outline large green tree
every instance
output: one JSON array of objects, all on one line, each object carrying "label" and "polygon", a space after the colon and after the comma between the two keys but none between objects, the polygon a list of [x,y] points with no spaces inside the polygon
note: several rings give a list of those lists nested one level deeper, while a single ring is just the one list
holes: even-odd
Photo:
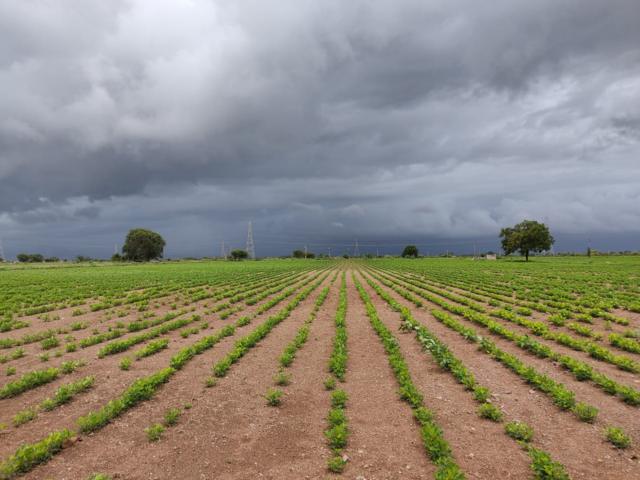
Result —
[{"label": "large green tree", "polygon": [[505,256],[518,251],[528,261],[530,252],[542,252],[550,249],[554,242],[554,239],[546,225],[532,220],[526,220],[512,227],[503,228],[500,233],[502,240],[502,246]]},{"label": "large green tree", "polygon": [[125,258],[134,261],[147,261],[155,259],[162,258],[165,242],[161,235],[152,231],[138,228],[130,230],[127,236],[122,250]]},{"label": "large green tree", "polygon": [[406,245],[402,253],[402,257],[414,257],[414,258],[418,257],[419,252],[417,247],[414,245]]},{"label": "large green tree", "polygon": [[240,249],[235,249],[230,252],[230,256],[232,260],[240,260],[247,259],[248,257],[248,252],[244,250]]}]

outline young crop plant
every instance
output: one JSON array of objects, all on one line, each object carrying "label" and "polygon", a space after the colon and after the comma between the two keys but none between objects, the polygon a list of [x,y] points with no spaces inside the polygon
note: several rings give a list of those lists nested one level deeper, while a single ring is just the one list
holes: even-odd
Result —
[{"label": "young crop plant", "polygon": [[142,402],[151,398],[162,384],[166,383],[176,370],[170,367],[135,381],[118,397],[110,401],[99,410],[90,412],[76,421],[81,433],[87,433],[97,431],[128,410]]},{"label": "young crop plant", "polygon": [[593,423],[598,415],[598,409],[593,406],[579,402],[573,407],[573,411],[580,420],[589,423]]},{"label": "young crop plant", "polygon": [[326,378],[324,382],[324,386],[326,390],[334,390],[336,386],[336,382],[335,377],[331,376],[330,376]]},{"label": "young crop plant", "polygon": [[25,356],[25,350],[22,348],[18,348],[11,352],[10,357],[12,360],[16,360]]},{"label": "young crop plant", "polygon": [[161,437],[165,430],[165,427],[161,424],[157,423],[148,427],[144,430],[147,436],[148,442],[155,442],[159,441]]},{"label": "young crop plant", "polygon": [[37,411],[32,408],[28,408],[30,409],[23,410],[14,415],[13,419],[13,423],[16,427],[26,423],[33,420],[37,417]]},{"label": "young crop plant", "polygon": [[155,354],[162,350],[167,348],[169,343],[169,339],[159,339],[151,342],[143,348],[134,353],[136,360],[141,360],[141,359]]},{"label": "young crop plant", "polygon": [[20,446],[12,456],[0,464],[0,478],[12,478],[16,476],[27,472],[37,465],[46,461],[63,448],[66,442],[74,436],[74,433],[66,429],[51,433],[41,441],[31,444],[24,444]]},{"label": "young crop plant", "polygon": [[70,327],[72,331],[76,331],[81,330],[87,328],[87,324],[82,322],[73,322],[75,323],[71,323]]},{"label": "young crop plant", "polygon": [[291,380],[291,376],[284,371],[281,370],[275,375],[274,380],[275,384],[279,386],[286,386],[290,384]]},{"label": "young crop plant", "polygon": [[607,440],[609,442],[617,448],[620,449],[624,449],[628,448],[631,444],[631,438],[620,428],[611,426],[606,428],[605,433],[605,437]]},{"label": "young crop plant", "polygon": [[561,464],[552,460],[549,454],[541,450],[536,449],[530,446],[527,450],[532,461],[531,467],[534,473],[536,479],[543,480],[570,480],[570,478]]},{"label": "young crop plant", "polygon": [[41,348],[44,350],[50,350],[59,346],[61,344],[60,343],[57,337],[52,337],[44,338],[41,342]]},{"label": "young crop plant", "polygon": [[271,388],[269,388],[266,392],[264,396],[268,405],[274,407],[280,406],[284,392],[282,390]]},{"label": "young crop plant", "polygon": [[60,375],[60,370],[56,368],[51,368],[44,370],[35,370],[24,375],[16,381],[5,384],[0,390],[0,399],[16,396],[23,392],[37,387],[55,380]]},{"label": "young crop plant", "polygon": [[109,475],[102,473],[94,473],[90,475],[87,480],[112,480],[112,476],[111,478]]},{"label": "young crop plant", "polygon": [[132,364],[132,359],[129,357],[126,357],[122,358],[119,364],[119,368],[124,371],[126,371],[130,369]]},{"label": "young crop plant", "polygon": [[205,385],[207,388],[211,388],[217,385],[217,378],[212,376],[209,376],[205,381]]},{"label": "young crop plant", "polygon": [[166,427],[168,427],[176,425],[181,415],[181,410],[177,408],[173,408],[166,411],[164,417],[164,422],[163,422]]},{"label": "young crop plant", "polygon": [[332,407],[327,417],[328,427],[324,432],[328,445],[332,452],[332,457],[328,460],[327,467],[329,471],[337,473],[342,472],[346,465],[346,460],[342,455],[342,451],[346,446],[348,441],[349,431],[347,417],[345,411],[346,404],[348,400],[348,396],[346,392],[342,390],[334,390],[331,395],[331,401]]},{"label": "young crop plant", "polygon": [[533,439],[534,431],[530,426],[523,422],[512,421],[505,424],[505,433],[509,436],[514,439],[525,443],[529,443]]},{"label": "young crop plant", "polygon": [[296,352],[305,344],[308,339],[311,324],[315,319],[317,313],[323,304],[327,297],[329,292],[329,287],[325,287],[321,292],[317,299],[312,311],[302,327],[298,331],[293,341],[288,344],[285,348],[279,359],[280,366],[284,368],[291,366],[296,356]]},{"label": "young crop plant", "polygon": [[488,419],[495,422],[501,422],[503,416],[501,410],[493,404],[487,402],[480,405],[478,412],[480,417]]},{"label": "young crop plant", "polygon": [[88,376],[75,382],[60,386],[54,394],[54,396],[46,399],[40,404],[40,408],[46,411],[49,411],[71,401],[75,396],[92,388],[95,383],[95,376]]}]

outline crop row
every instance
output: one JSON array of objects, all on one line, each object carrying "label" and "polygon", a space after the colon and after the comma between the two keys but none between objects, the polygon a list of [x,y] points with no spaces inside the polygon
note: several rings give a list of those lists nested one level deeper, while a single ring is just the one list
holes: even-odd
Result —
[{"label": "crop row", "polygon": [[[475,401],[479,403],[478,415],[483,418],[498,422],[502,421],[503,413],[500,408],[489,401],[491,393],[488,387],[478,384],[473,375],[459,359],[451,352],[447,346],[422,324],[417,321],[408,309],[402,306],[378,285],[367,278],[367,282],[386,303],[394,310],[399,313],[402,321],[403,329],[415,332],[416,338],[424,350],[428,352],[442,369],[449,372],[466,390],[471,392]],[[548,453],[534,447],[530,443],[533,438],[533,429],[520,422],[510,422],[505,425],[505,433],[522,444],[532,460],[531,468],[535,474],[536,478],[541,480],[550,479],[568,479],[565,469],[560,463],[553,461]],[[526,435],[521,434],[522,430],[526,430]]]},{"label": "crop row", "polygon": [[[79,433],[95,432],[103,427],[128,410],[151,398],[162,385],[167,382],[176,372],[182,368],[194,357],[211,348],[221,340],[235,333],[236,326],[228,325],[214,335],[202,338],[192,345],[184,348],[171,358],[169,366],[160,370],[153,374],[136,380],[118,397],[110,401],[101,408],[77,419],[78,431],[75,433],[67,429],[53,432],[43,439],[35,443],[22,445],[13,455],[0,464],[0,471],[5,479],[28,471],[38,464],[46,461],[62,449],[66,441]],[[282,310],[271,318],[280,317],[283,313],[288,316],[295,307],[315,288],[320,284],[321,280],[307,288],[297,296]],[[239,319],[238,324],[243,320]]]},{"label": "crop row", "polygon": [[[618,383],[604,374],[595,370],[588,364],[567,355],[563,355],[525,335],[520,335],[508,329],[498,322],[494,321],[489,317],[464,307],[456,306],[415,288],[406,288],[453,313],[462,316],[468,320],[484,327],[493,333],[513,343],[520,348],[536,355],[556,362],[573,374],[576,379],[581,381],[590,380],[597,386],[607,393],[613,395],[618,395],[625,403],[636,406],[640,405],[640,392],[632,387]],[[388,280],[378,277],[378,279],[401,294],[406,296],[409,292]]]}]

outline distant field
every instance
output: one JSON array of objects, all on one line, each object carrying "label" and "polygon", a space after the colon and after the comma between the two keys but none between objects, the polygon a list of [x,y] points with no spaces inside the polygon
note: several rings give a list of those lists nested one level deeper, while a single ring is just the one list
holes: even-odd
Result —
[{"label": "distant field", "polygon": [[640,257],[537,257],[530,261],[476,261],[466,258],[343,260],[271,260],[252,262],[177,262],[152,264],[0,268],[0,479],[23,476],[32,479],[87,479],[98,473],[120,479],[243,479],[247,478],[484,479],[640,479]]}]

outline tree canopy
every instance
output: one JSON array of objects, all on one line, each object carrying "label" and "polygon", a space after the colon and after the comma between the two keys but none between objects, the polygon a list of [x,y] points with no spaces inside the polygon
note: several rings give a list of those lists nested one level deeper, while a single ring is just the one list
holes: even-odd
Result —
[{"label": "tree canopy", "polygon": [[233,260],[239,260],[248,258],[248,252],[244,250],[240,249],[235,249],[230,252],[230,255]]},{"label": "tree canopy", "polygon": [[417,258],[419,253],[418,248],[414,245],[406,245],[402,253],[402,257],[410,257]]},{"label": "tree canopy", "polygon": [[44,256],[40,254],[19,253],[17,256],[18,261],[22,263],[37,263],[44,262]]},{"label": "tree canopy", "polygon": [[165,242],[161,235],[152,231],[138,228],[130,230],[127,236],[122,250],[124,255],[127,260],[138,261],[147,261],[155,259],[162,258]]},{"label": "tree canopy", "polygon": [[529,257],[530,252],[542,252],[550,249],[554,242],[554,239],[546,225],[532,220],[526,220],[512,227],[503,228],[500,233],[502,240],[502,247],[506,255],[517,252],[524,256],[527,262]]}]

